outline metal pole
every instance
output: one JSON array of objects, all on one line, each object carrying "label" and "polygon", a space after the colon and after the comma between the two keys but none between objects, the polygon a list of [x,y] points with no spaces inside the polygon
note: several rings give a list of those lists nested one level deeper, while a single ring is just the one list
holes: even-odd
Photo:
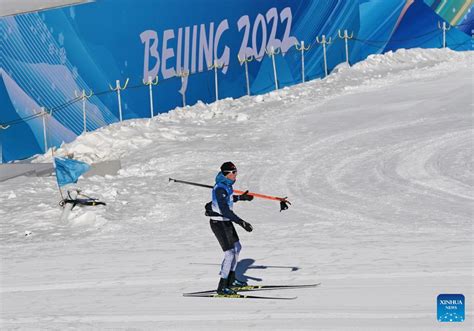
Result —
[{"label": "metal pole", "polygon": [[271,48],[271,54],[273,66],[274,76],[276,90],[280,89],[279,88],[278,84],[277,75],[275,59],[275,51],[273,45]]},{"label": "metal pole", "polygon": [[328,73],[327,66],[326,49],[326,42],[324,34],[323,37],[323,51],[324,63],[325,73],[325,77],[327,77]]},{"label": "metal pole", "polygon": [[119,113],[120,122],[122,122],[123,119],[122,116],[121,97],[120,92],[121,89],[120,85],[120,81],[118,80],[116,80],[116,86],[118,99]]},{"label": "metal pole", "polygon": [[305,64],[304,53],[310,49],[311,47],[312,46],[305,47],[304,41],[300,41],[300,44],[296,43],[295,42],[295,46],[296,50],[301,51],[301,68],[302,82],[304,83],[306,79],[305,78]]},{"label": "metal pole", "polygon": [[114,89],[109,83],[109,86],[110,90],[114,90],[117,91],[118,104],[119,110],[119,119],[121,123],[123,121],[122,112],[121,99],[121,95],[120,91],[123,89],[124,91],[127,87],[129,82],[129,78],[127,78],[123,87],[120,86],[120,80],[116,80],[116,86]]},{"label": "metal pole", "polygon": [[46,119],[47,118],[45,118],[47,114],[44,107],[41,107],[42,115],[43,132],[44,142],[44,153],[46,153],[48,149],[47,136]]},{"label": "metal pole", "polygon": [[346,62],[349,66],[349,58],[348,45],[348,41],[349,37],[347,31],[348,30],[344,30],[345,47],[346,55]]},{"label": "metal pole", "polygon": [[[185,91],[183,91],[182,95],[182,99],[183,107],[186,107],[186,102]],[[181,82],[183,86],[184,83],[184,79],[185,79],[184,75],[181,75]]]},{"label": "metal pole", "polygon": [[152,84],[152,77],[150,76],[148,77],[149,89],[150,107],[150,111],[151,117],[152,119],[154,115],[153,108],[153,101]]},{"label": "metal pole", "polygon": [[316,37],[316,40],[318,43],[323,45],[323,53],[324,65],[325,77],[327,77],[328,73],[327,66],[326,49],[326,44],[329,44],[331,41],[331,37],[328,42],[326,39],[326,36],[324,35],[323,34],[320,42],[319,37]]},{"label": "metal pole", "polygon": [[446,22],[443,22],[442,31],[443,29],[443,48],[446,48]]},{"label": "metal pole", "polygon": [[342,35],[341,30],[338,30],[338,36],[340,39],[344,39],[345,43],[345,48],[346,62],[350,67],[349,56],[349,51],[348,40],[352,39],[354,37],[354,33],[352,31],[350,37],[347,30],[347,28]]},{"label": "metal pole", "polygon": [[302,81],[304,84],[305,80],[305,69],[304,58],[304,54],[305,50],[304,41],[301,41],[301,54],[302,70]]},{"label": "metal pole", "polygon": [[83,118],[83,124],[84,128],[83,129],[83,133],[85,133],[87,132],[86,121],[86,99],[85,90],[83,90],[82,98],[82,102]]},{"label": "metal pole", "polygon": [[444,21],[441,25],[439,21],[438,22],[437,24],[439,29],[442,29],[443,37],[442,43],[442,47],[443,49],[447,47],[446,32],[450,30],[451,28],[451,26],[445,22]]},{"label": "metal pole", "polygon": [[182,67],[178,73],[177,71],[175,75],[180,77],[181,81],[181,88],[178,92],[182,95],[182,99],[183,107],[186,107],[186,98],[185,96],[187,88],[187,81],[189,74],[189,72],[184,70]]},{"label": "metal pole", "polygon": [[245,65],[246,87],[247,87],[247,95],[250,96],[250,89],[248,69],[248,62],[246,58],[244,65]]},{"label": "metal pole", "polygon": [[219,99],[218,92],[218,73],[217,71],[218,67],[217,60],[215,60],[214,62],[214,66],[215,82],[215,89],[216,103]]}]

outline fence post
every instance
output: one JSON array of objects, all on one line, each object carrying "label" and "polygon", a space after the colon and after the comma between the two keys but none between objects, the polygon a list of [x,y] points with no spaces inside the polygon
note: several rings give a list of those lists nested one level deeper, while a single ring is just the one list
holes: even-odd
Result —
[{"label": "fence post", "polygon": [[217,59],[216,61],[215,59],[213,64],[208,66],[208,68],[209,70],[214,69],[215,87],[215,93],[216,103],[219,99],[218,90],[218,69],[219,69],[223,68],[223,64],[221,65],[218,64]]},{"label": "fence post", "polygon": [[176,76],[181,78],[182,87],[181,88],[179,92],[180,93],[182,94],[182,99],[183,107],[186,107],[186,98],[185,94],[186,94],[189,71],[183,70],[183,68],[180,69],[182,70],[178,72],[177,71]]},{"label": "fence post", "polygon": [[[3,150],[3,146],[1,140],[0,142],[0,163],[3,163],[3,154],[2,156]],[[9,125],[0,125],[0,130],[5,130],[9,128],[11,126]]]},{"label": "fence post", "polygon": [[277,72],[275,60],[275,55],[279,54],[281,51],[280,47],[279,49],[278,47],[276,51],[273,45],[270,50],[270,51],[265,50],[268,56],[269,55],[272,59],[273,67],[275,86],[275,90],[278,90],[279,88],[277,76]]},{"label": "fence post", "polygon": [[148,85],[149,87],[149,91],[150,109],[150,118],[152,118],[154,117],[154,113],[153,109],[154,109],[153,103],[153,99],[152,86],[155,85],[155,86],[158,85],[158,76],[155,76],[155,77],[154,81],[151,76],[148,76],[148,81],[143,81],[144,85]]},{"label": "fence post", "polygon": [[301,55],[302,73],[302,81],[304,84],[305,80],[305,67],[304,56],[304,52],[309,50],[311,47],[311,45],[305,48],[304,41],[301,41],[300,44],[302,46],[299,46],[296,42],[295,47],[298,51],[301,51]]},{"label": "fence post", "polygon": [[451,28],[451,26],[447,26],[446,22],[444,22],[443,21],[442,26],[438,20],[438,28],[443,30],[443,48],[446,48],[446,31],[449,31]]},{"label": "fence post", "polygon": [[90,98],[92,95],[93,94],[91,90],[89,94],[86,94],[85,90],[83,88],[82,93],[83,94],[79,94],[76,90],[74,91],[76,98],[81,98],[82,102],[83,120],[83,133],[87,132],[87,130],[86,123],[87,125],[86,116],[86,109],[85,104],[86,106],[86,100]]},{"label": "fence post", "polygon": [[46,118],[47,114],[48,114],[45,109],[45,107],[41,107],[41,112],[40,112],[42,119],[43,130],[44,146],[44,153],[46,153],[48,149],[47,135]]},{"label": "fence post", "polygon": [[341,31],[342,30],[338,30],[338,35],[340,39],[344,39],[345,41],[346,62],[349,66],[350,65],[349,60],[348,40],[353,38],[353,31],[349,37],[348,32],[347,30],[344,30],[344,34],[342,36]]},{"label": "fence post", "polygon": [[252,61],[253,61],[254,57],[252,56],[248,56],[250,57],[244,56],[244,58],[242,60],[238,54],[238,59],[240,64],[242,65],[242,63],[244,64],[246,81],[247,96],[250,96],[250,87],[249,80],[248,67],[248,63]]},{"label": "fence post", "polygon": [[316,37],[316,40],[318,43],[323,45],[323,53],[324,61],[325,77],[327,77],[328,73],[327,63],[326,50],[326,45],[327,45],[331,44],[332,40],[332,38],[326,39],[326,35],[322,35],[322,38],[320,42],[319,37]]},{"label": "fence post", "polygon": [[121,123],[123,119],[122,115],[121,98],[120,90],[125,90],[127,87],[129,82],[129,78],[127,78],[125,83],[123,87],[120,84],[120,80],[116,80],[116,86],[114,89],[109,83],[109,87],[112,91],[116,91],[117,93],[118,100],[119,114],[120,121]]}]

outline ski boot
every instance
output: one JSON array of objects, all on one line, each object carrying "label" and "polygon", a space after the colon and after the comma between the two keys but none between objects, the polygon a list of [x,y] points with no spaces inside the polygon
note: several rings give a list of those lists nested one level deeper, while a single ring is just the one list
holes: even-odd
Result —
[{"label": "ski boot", "polygon": [[228,278],[229,283],[229,287],[243,287],[248,286],[248,284],[247,282],[236,279],[235,275],[235,271],[230,271]]},{"label": "ski boot", "polygon": [[237,292],[230,288],[228,284],[229,278],[226,279],[222,278],[221,278],[219,282],[217,290],[216,289],[217,294],[224,295],[233,295],[237,294]]}]

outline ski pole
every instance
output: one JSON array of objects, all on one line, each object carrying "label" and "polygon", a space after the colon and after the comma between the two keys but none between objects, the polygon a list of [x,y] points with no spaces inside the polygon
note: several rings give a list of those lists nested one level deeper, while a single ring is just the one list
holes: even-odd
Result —
[{"label": "ski pole", "polygon": [[173,182],[186,184],[196,186],[208,188],[213,188],[213,186],[209,185],[203,184],[192,182],[186,181],[170,178],[169,177],[169,181],[173,181]]},{"label": "ski pole", "polygon": [[257,193],[246,191],[245,192],[240,190],[235,190],[233,191],[239,195],[244,194],[250,195],[255,197],[269,200],[273,200],[280,201],[280,212],[289,208],[288,204],[291,205],[291,204],[287,199],[287,197],[282,198],[280,197],[271,196]]},{"label": "ski pole", "polygon": [[280,201],[287,201],[285,196],[285,198],[284,198],[272,196],[262,194],[246,191],[238,190],[234,190],[234,194],[235,193],[238,195],[245,194],[264,199]]},{"label": "ski pole", "polygon": [[[287,199],[287,197],[281,198],[283,197],[279,197],[261,194],[247,191],[235,190],[233,191],[238,195],[244,194],[250,195],[255,197],[269,200],[273,200],[280,201],[280,211],[288,209],[288,205],[292,205],[291,204]],[[194,186],[209,188],[213,188],[213,186],[204,184],[186,181],[170,178],[169,179],[170,183],[172,180],[173,182],[186,184]]]}]

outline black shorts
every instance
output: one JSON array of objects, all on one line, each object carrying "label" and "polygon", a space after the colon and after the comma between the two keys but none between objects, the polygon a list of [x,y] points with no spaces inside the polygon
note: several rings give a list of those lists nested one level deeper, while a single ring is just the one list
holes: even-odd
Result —
[{"label": "black shorts", "polygon": [[234,248],[234,244],[240,240],[232,222],[230,221],[217,221],[211,219],[210,224],[211,228],[224,252],[225,251]]}]

